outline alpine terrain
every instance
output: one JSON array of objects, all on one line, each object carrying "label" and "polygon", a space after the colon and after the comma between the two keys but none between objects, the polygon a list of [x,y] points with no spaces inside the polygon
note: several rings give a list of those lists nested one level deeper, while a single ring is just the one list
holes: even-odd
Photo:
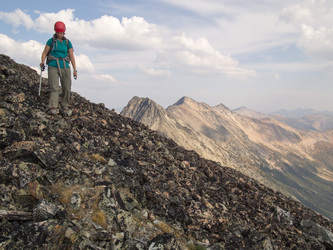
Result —
[{"label": "alpine terrain", "polygon": [[265,114],[251,110],[245,107],[241,107],[233,110],[233,111],[243,116],[259,119],[265,118],[267,117],[271,117],[286,124],[291,127],[298,129],[303,129],[319,131],[327,130],[333,128],[333,112],[325,111],[322,112],[310,109],[297,109],[293,111],[287,111],[283,110],[275,112],[269,114]]},{"label": "alpine terrain", "polygon": [[[49,115],[45,108],[49,93],[47,80],[43,78],[41,96],[38,95],[39,76],[34,69],[16,63],[6,55],[0,55],[0,249],[135,249],[213,249],[333,249],[333,223],[323,216],[290,198],[229,167],[225,167],[217,162],[201,158],[195,151],[186,149],[142,124],[120,115],[101,104],[93,103],[73,92],[71,112]],[[239,130],[227,131],[221,127],[221,131],[227,135],[226,142]],[[235,152],[235,157],[249,157],[250,153]],[[220,136],[206,126],[206,135]],[[231,155],[221,151],[230,162]],[[166,122],[171,123],[175,120],[167,116]],[[200,135],[193,130],[188,130],[189,134]],[[250,142],[243,133],[239,137]],[[220,116],[215,116],[217,123]],[[249,146],[244,143],[244,149]]]},{"label": "alpine terrain", "polygon": [[243,116],[232,111],[222,104],[212,107],[204,103],[199,103],[188,97],[183,97],[176,103],[165,109],[147,98],[134,97],[123,110],[121,114],[143,123],[167,137],[172,139],[181,146],[189,150],[194,150],[201,156],[238,170],[247,175],[274,189],[289,195],[300,201],[307,206],[326,216],[332,220],[333,216],[333,129],[324,131],[300,130],[291,127],[270,117],[263,117],[256,113],[257,119]]}]

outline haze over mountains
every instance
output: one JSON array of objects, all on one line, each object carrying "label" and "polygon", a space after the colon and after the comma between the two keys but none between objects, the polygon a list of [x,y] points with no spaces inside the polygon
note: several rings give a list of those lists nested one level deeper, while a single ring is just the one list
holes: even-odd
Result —
[{"label": "haze over mountains", "polygon": [[283,109],[272,113],[272,114],[276,114],[288,117],[289,118],[294,118],[296,119],[301,118],[304,116],[312,115],[316,114],[320,114],[333,115],[333,112],[325,110],[326,111],[320,111],[312,109],[303,109],[299,108],[295,110],[287,110]]},{"label": "haze over mountains", "polygon": [[259,119],[267,117],[271,117],[284,123],[290,126],[299,129],[319,130],[317,131],[325,130],[333,128],[333,112],[327,111],[323,111],[321,112],[316,110],[310,109],[297,109],[292,111],[282,110],[267,114],[262,113],[251,110],[245,107],[241,107],[233,110],[233,111],[241,115],[248,117]]},{"label": "haze over mountains", "polygon": [[252,111],[253,118],[234,112],[222,104],[212,107],[204,103],[199,103],[188,97],[184,97],[174,104],[165,109],[148,98],[142,98],[134,97],[123,110],[121,114],[143,123],[165,136],[173,139],[180,145],[188,149],[194,150],[205,158],[220,162],[223,165],[237,169],[271,187],[291,195],[311,208],[332,219],[333,211],[333,129],[324,130],[320,127],[311,130],[297,129],[269,116],[262,116]]}]

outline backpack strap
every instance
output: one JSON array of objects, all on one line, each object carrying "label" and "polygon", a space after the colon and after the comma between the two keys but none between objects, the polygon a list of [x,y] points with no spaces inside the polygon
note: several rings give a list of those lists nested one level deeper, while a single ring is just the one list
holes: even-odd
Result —
[{"label": "backpack strap", "polygon": [[[65,39],[67,47],[67,56],[65,58],[55,57],[51,55],[51,51],[55,48],[56,40],[57,40],[54,36],[52,39],[52,43],[49,51],[47,55],[47,59],[46,64],[48,65],[50,61],[57,60],[58,68],[60,69],[59,63],[59,59],[62,60],[69,62],[70,62],[69,51],[69,40],[67,38]],[[66,65],[64,61],[64,63],[64,68]]]}]

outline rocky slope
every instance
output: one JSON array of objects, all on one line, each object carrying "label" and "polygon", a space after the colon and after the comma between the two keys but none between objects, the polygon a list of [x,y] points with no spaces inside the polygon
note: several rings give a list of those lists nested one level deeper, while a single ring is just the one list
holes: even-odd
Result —
[{"label": "rocky slope", "polygon": [[333,249],[333,223],[305,206],[283,195],[232,169],[202,158],[196,152],[186,150],[170,140],[149,129],[144,125],[110,111],[101,104],[94,104],[74,92],[72,96],[72,115],[68,116],[62,113],[54,116],[47,115],[44,108],[48,95],[47,83],[44,78],[41,98],[37,98],[39,77],[35,71],[26,66],[17,64],[6,56],[0,55],[0,245],[0,249],[297,249]]},{"label": "rocky slope", "polygon": [[147,98],[134,97],[123,110],[121,114],[141,122],[164,135],[174,140],[180,145],[188,149],[194,150],[199,153],[202,157],[219,162],[223,165],[234,168],[270,187],[293,196],[305,204],[333,220],[333,160],[329,155],[333,155],[333,130],[319,132],[302,130],[297,130],[269,117],[260,120],[242,116],[230,110],[222,104],[212,107],[204,103],[199,103],[185,96],[176,103],[165,110]]}]

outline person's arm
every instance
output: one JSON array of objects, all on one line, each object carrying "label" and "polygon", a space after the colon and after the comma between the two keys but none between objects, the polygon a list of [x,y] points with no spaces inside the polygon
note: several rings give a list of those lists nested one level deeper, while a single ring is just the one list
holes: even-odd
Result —
[{"label": "person's arm", "polygon": [[46,57],[46,56],[49,52],[50,51],[50,47],[47,45],[46,44],[43,53],[42,51],[41,60],[40,66],[41,68],[44,64]]},{"label": "person's arm", "polygon": [[77,74],[76,65],[74,54],[73,48],[72,48],[70,49],[69,50],[69,55],[73,69],[73,74],[75,79],[77,78]]}]

